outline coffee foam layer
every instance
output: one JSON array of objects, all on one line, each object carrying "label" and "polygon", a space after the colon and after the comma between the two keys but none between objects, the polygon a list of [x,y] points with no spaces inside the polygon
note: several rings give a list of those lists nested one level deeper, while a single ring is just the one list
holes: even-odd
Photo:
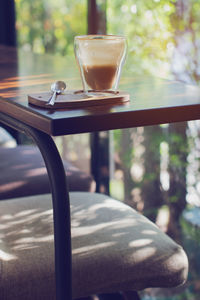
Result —
[{"label": "coffee foam layer", "polygon": [[81,56],[81,60],[84,65],[103,65],[107,64],[112,65],[119,64],[124,53],[125,48],[124,41],[122,40],[80,40],[79,43],[79,55]]}]

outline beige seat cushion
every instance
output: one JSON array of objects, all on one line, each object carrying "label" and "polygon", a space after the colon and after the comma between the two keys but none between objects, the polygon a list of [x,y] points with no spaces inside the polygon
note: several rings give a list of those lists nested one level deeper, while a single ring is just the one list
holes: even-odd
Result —
[{"label": "beige seat cushion", "polygon": [[[188,261],[183,249],[158,229],[155,225],[126,205],[107,196],[99,194],[76,192],[70,193],[71,203],[73,258],[73,297],[75,298],[91,294],[123,290],[139,290],[148,287],[171,287],[176,286],[184,282],[187,276],[188,268]],[[0,202],[0,229],[1,234],[0,251],[1,264],[0,273],[0,290],[1,300],[19,299],[24,300],[47,300],[55,299],[54,272],[53,245],[51,196],[43,195]]]}]

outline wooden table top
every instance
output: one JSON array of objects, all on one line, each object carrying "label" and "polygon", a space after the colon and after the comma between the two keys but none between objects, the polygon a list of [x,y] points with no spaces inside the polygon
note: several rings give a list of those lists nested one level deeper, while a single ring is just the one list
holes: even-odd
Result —
[{"label": "wooden table top", "polygon": [[123,72],[120,82],[120,90],[130,93],[130,102],[120,105],[101,105],[90,107],[71,109],[59,109],[55,110],[37,107],[29,104],[27,94],[48,91],[52,82],[59,80],[64,80],[71,89],[81,89],[81,83],[75,59],[71,58],[27,53],[11,48],[0,46],[0,111],[18,119],[23,122],[49,134],[54,136],[96,131],[152,125],[200,119],[200,90],[197,86],[187,85],[179,82],[144,76],[139,77],[129,73]]}]

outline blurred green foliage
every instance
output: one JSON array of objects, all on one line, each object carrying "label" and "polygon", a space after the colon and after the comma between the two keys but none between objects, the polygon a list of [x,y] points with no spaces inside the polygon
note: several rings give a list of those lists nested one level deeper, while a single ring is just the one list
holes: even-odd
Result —
[{"label": "blurred green foliage", "polygon": [[[128,54],[129,63],[125,67],[137,74],[142,74],[147,73],[162,77],[173,78],[174,74],[182,78],[186,81],[192,80],[196,83],[200,78],[199,65],[198,61],[200,44],[200,0],[175,0],[171,1],[165,0],[154,0],[146,1],[136,0],[116,1],[107,0],[107,32],[110,34],[122,34],[127,36],[129,49]],[[177,52],[179,57],[177,58]],[[187,73],[184,77],[184,73]]]},{"label": "blurred green foliage", "polygon": [[128,40],[128,46],[129,52],[128,52],[130,63],[128,64],[134,73],[143,73],[145,72],[154,74],[160,72],[160,76],[169,71],[170,67],[170,63],[171,51],[174,46],[174,41],[173,36],[174,30],[170,21],[170,17],[174,12],[175,8],[173,2],[164,0],[156,1],[142,1],[138,0],[134,1],[129,0],[125,1],[114,1],[108,0],[108,8],[107,12],[108,26],[108,33],[126,35]]},{"label": "blurred green foliage", "polygon": [[[170,77],[171,73],[171,62],[174,54],[174,50],[177,46],[177,36],[184,32],[188,32],[186,39],[189,44],[193,43],[193,47],[189,47],[189,53],[192,57],[186,61],[182,61],[184,66],[194,79],[199,79],[198,72],[193,71],[198,67],[191,63],[195,62],[198,52],[200,33],[200,0],[187,0],[183,1],[177,0],[152,0],[148,1],[142,0],[128,0],[124,1],[98,0],[97,3],[101,9],[105,7],[107,18],[107,34],[122,34],[127,36],[128,44],[128,58],[130,63],[126,64],[126,68],[137,74],[149,73],[157,76],[166,77]],[[18,43],[19,46],[37,53],[49,53],[65,55],[73,53],[73,40],[75,35],[87,34],[87,0],[82,1],[76,0],[72,1],[68,0],[36,0],[32,1],[24,0],[15,0],[16,6],[17,21]]]},{"label": "blurred green foliage", "polygon": [[73,53],[73,40],[75,35],[80,34],[86,34],[87,26],[86,22],[87,11],[86,13],[87,5],[87,1],[80,1],[76,0],[72,1],[68,0],[59,0],[55,1],[51,0],[43,0],[45,1],[37,0],[32,1],[22,0],[15,0],[16,5],[18,45],[26,50],[30,50],[37,53],[49,53],[65,55]]}]

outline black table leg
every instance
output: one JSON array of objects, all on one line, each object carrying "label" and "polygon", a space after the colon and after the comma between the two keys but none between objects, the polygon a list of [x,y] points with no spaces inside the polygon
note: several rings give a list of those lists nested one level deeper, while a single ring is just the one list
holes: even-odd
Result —
[{"label": "black table leg", "polygon": [[0,112],[0,120],[6,125],[26,134],[32,138],[39,148],[45,162],[49,178],[52,195],[52,200],[54,224],[54,236],[55,258],[56,291],[56,300],[72,299],[72,289],[71,285],[72,279],[71,252],[71,235],[70,212],[70,204],[69,195],[64,168],[60,155],[53,140],[50,136],[19,121],[5,114]]},{"label": "black table leg", "polygon": [[91,160],[91,171],[96,183],[96,192],[101,192],[108,195],[110,194],[109,187],[109,180],[110,182],[109,173],[109,133],[107,132],[95,132],[90,135]]}]

